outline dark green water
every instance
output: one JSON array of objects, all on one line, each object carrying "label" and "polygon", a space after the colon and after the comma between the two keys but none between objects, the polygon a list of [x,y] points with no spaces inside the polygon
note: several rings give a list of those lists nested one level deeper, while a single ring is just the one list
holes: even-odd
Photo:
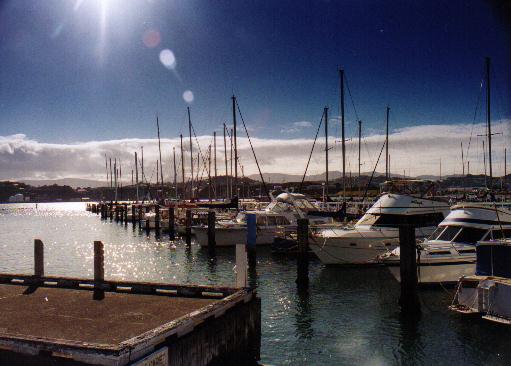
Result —
[{"label": "dark green water", "polygon": [[[398,304],[399,286],[385,268],[347,268],[325,267],[317,260],[312,260],[310,267],[310,285],[308,291],[298,291],[295,283],[296,263],[294,259],[272,255],[269,248],[258,248],[257,274],[252,273],[251,281],[257,284],[262,303],[262,363],[272,365],[492,365],[511,365],[511,328],[486,322],[476,318],[466,319],[450,313],[447,308],[453,297],[452,290],[430,289],[421,291],[422,316],[417,322],[401,318]],[[187,250],[182,242],[176,242],[176,249],[171,248],[172,243],[163,235],[159,238],[134,230],[130,223],[126,226],[101,220],[98,216],[87,213],[81,203],[59,203],[55,204],[39,204],[37,211],[34,204],[0,205],[0,272],[32,273],[33,238],[42,239],[45,245],[46,274],[92,277],[93,240],[102,240],[105,245],[105,274],[107,278],[132,280],[231,285],[234,281],[234,248],[219,249],[215,258],[209,257],[207,252],[194,244]]]}]

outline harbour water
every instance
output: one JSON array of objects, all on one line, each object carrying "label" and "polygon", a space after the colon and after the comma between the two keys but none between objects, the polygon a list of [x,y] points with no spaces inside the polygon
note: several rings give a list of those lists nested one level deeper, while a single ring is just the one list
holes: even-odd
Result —
[{"label": "harbour water", "polygon": [[[466,319],[455,315],[446,310],[453,297],[453,289],[421,289],[422,317],[415,322],[401,317],[398,304],[399,286],[385,268],[350,268],[328,267],[313,259],[310,264],[310,285],[308,291],[299,291],[295,283],[296,259],[271,254],[270,248],[257,248],[258,259],[256,273],[252,272],[250,281],[257,286],[262,302],[262,363],[270,365],[378,365],[387,364],[430,365],[502,365],[511,363],[510,328],[475,319]],[[164,233],[160,237],[133,229],[132,224],[124,225],[102,220],[97,216],[85,211],[85,203],[54,203],[47,204],[12,204],[0,205],[0,272],[19,273],[33,273],[33,238],[39,238],[45,243],[45,273],[53,275],[92,277],[93,240],[102,240],[105,246],[105,277],[109,279],[231,285],[234,281],[234,248],[218,249],[214,258],[194,243],[188,250],[183,242],[177,241],[175,250]]]}]

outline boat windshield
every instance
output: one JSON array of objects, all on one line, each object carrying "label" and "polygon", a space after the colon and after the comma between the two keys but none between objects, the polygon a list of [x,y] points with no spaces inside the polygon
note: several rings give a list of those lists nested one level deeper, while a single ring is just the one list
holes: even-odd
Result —
[{"label": "boat windshield", "polygon": [[489,230],[470,227],[462,227],[461,231],[458,233],[454,239],[454,241],[460,243],[473,244],[475,245],[478,241],[483,240],[483,239],[488,231]]},{"label": "boat windshield", "polygon": [[449,242],[454,239],[455,236],[457,235],[461,228],[458,226],[447,226],[447,227],[439,236],[436,240],[446,241],[450,241]]},{"label": "boat windshield", "polygon": [[443,213],[440,212],[436,213],[431,213],[411,215],[385,214],[367,214],[362,217],[356,225],[371,225],[381,227],[398,227],[405,223],[414,225],[417,227],[426,227],[437,226],[444,218]]},{"label": "boat windshield", "polygon": [[491,232],[491,238],[495,240],[496,239],[509,238],[511,238],[511,229],[507,228],[505,229],[493,229]]},{"label": "boat windshield", "polygon": [[445,226],[438,226],[435,231],[432,233],[428,239],[429,240],[436,240],[436,239],[445,228]]},{"label": "boat windshield", "polygon": [[273,212],[284,212],[288,210],[288,208],[287,204],[282,202],[276,201],[274,201],[269,204],[266,209]]},{"label": "boat windshield", "polygon": [[312,203],[305,199],[295,199],[293,202],[294,205],[299,208],[303,210],[313,210],[317,209]]}]

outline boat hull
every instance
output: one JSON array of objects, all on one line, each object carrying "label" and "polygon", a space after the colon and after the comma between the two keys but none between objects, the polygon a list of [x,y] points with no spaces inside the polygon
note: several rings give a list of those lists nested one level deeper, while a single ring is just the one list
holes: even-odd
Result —
[{"label": "boat hull", "polygon": [[384,238],[386,237],[372,237],[374,238],[362,237],[357,238],[355,237],[344,237],[341,239],[329,238],[323,243],[321,238],[314,239],[310,245],[312,250],[324,264],[331,265],[335,264],[360,265],[373,265],[377,263],[376,258],[379,255],[396,248],[399,244],[398,238],[394,237]]},{"label": "boat hull", "polygon": [[[426,264],[421,264],[418,268],[418,282],[422,284],[456,284],[462,276],[469,276],[474,274],[475,272],[476,265],[474,261],[462,261],[457,262]],[[400,274],[400,267],[399,263],[388,266],[389,270],[396,280],[400,282],[401,279]]]},{"label": "boat hull", "polygon": [[[234,246],[238,244],[245,244],[247,235],[246,229],[245,227],[233,228],[221,228],[217,227],[215,230],[215,241],[217,247],[223,247]],[[262,228],[257,230],[256,245],[271,245],[276,234],[276,228]],[[194,227],[193,230],[196,240],[201,247],[208,247],[208,231],[207,227]]]}]

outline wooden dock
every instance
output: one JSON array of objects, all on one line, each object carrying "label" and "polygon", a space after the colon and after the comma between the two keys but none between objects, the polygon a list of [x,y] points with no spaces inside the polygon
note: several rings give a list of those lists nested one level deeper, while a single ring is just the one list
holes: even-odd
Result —
[{"label": "wooden dock", "polygon": [[261,336],[261,304],[255,290],[247,287],[233,288],[229,287],[119,281],[104,280],[104,265],[103,244],[98,241],[94,243],[94,279],[48,276],[44,274],[44,249],[42,241],[35,239],[34,244],[34,275],[18,274],[0,274],[0,365],[131,365],[172,366],[220,364],[224,365],[255,364],[259,360]]}]

